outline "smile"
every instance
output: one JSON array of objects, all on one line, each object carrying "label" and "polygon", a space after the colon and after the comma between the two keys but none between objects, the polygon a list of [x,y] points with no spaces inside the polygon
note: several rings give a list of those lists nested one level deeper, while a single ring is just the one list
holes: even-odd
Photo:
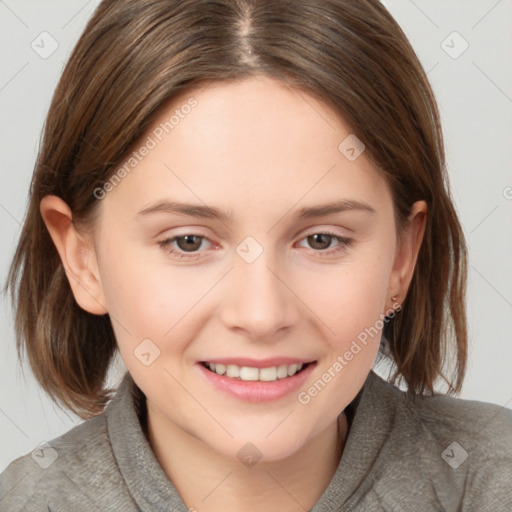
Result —
[{"label": "smile", "polygon": [[231,364],[226,365],[218,363],[203,362],[202,365],[209,370],[219,375],[224,375],[229,378],[245,381],[257,381],[270,382],[290,377],[304,370],[310,363],[305,363],[275,366],[260,368],[245,366],[239,366]]}]

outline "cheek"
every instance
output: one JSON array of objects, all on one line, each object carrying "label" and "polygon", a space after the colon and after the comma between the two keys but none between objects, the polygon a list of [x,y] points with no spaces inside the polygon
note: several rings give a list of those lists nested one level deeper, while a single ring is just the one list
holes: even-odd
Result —
[{"label": "cheek", "polygon": [[331,267],[327,272],[319,273],[310,276],[309,282],[315,284],[308,287],[308,304],[323,322],[323,329],[332,349],[339,351],[344,350],[361,334],[372,328],[373,338],[380,341],[380,333],[375,335],[375,328],[381,330],[382,314],[385,310],[391,265],[391,260],[386,255],[385,248],[381,245],[382,251],[362,251],[357,257],[349,258],[339,265]]},{"label": "cheek", "polygon": [[321,320],[317,324],[324,334],[324,356],[319,363],[317,378],[309,387],[302,390],[298,397],[299,403],[309,406],[311,415],[321,415],[325,410],[345,407],[348,402],[357,395],[372,367],[380,345],[383,322],[383,318],[389,273],[389,266],[374,259],[371,265],[364,265],[360,262],[334,272],[317,282],[315,288],[316,292],[309,295],[311,307]]},{"label": "cheek", "polygon": [[[219,277],[211,272],[202,272],[192,266],[178,266],[167,263],[159,248],[148,250],[129,249],[113,252],[105,245],[100,269],[105,297],[115,334],[119,351],[129,371],[145,372],[135,354],[141,351],[137,348],[144,342],[152,352],[159,354],[151,366],[152,371],[168,362],[170,358],[181,359],[181,355],[189,341],[205,322],[209,312],[205,310],[206,301],[201,300],[207,295],[210,297],[217,292],[212,290]],[[113,254],[120,255],[115,257],[108,257]]]},{"label": "cheek", "polygon": [[109,313],[129,331],[134,333],[138,336],[162,338],[180,318],[185,315],[211,286],[208,280],[199,278],[199,273],[190,267],[172,265],[166,262],[164,251],[157,246],[142,249],[127,245],[114,251],[107,243],[103,247],[100,270],[103,289]]}]

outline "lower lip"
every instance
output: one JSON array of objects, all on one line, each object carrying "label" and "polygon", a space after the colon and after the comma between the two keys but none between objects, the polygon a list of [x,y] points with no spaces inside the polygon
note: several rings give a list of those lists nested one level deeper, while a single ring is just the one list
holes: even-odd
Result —
[{"label": "lower lip", "polygon": [[276,400],[286,396],[298,390],[308,378],[316,365],[316,361],[308,365],[304,370],[298,373],[293,376],[268,382],[260,381],[246,381],[230,378],[213,372],[204,367],[201,363],[196,363],[200,371],[210,383],[218,389],[228,394],[244,401],[253,403],[266,402]]}]

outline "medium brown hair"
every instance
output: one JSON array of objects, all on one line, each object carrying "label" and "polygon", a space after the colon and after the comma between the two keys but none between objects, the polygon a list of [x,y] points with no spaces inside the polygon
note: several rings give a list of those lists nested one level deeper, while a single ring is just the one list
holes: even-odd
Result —
[{"label": "medium brown hair", "polygon": [[[33,176],[28,210],[6,283],[15,308],[15,324],[19,358],[25,350],[35,375],[47,394],[85,419],[102,411],[112,392],[105,388],[105,377],[117,345],[109,316],[90,315],[76,304],[62,264],[38,209],[42,197],[51,194],[59,196],[70,206],[75,224],[86,224],[93,219],[98,201],[93,192],[110,178],[137,140],[144,134],[161,107],[182,92],[209,81],[237,80],[263,73],[316,96],[344,118],[354,134],[366,145],[366,154],[383,175],[391,190],[399,240],[413,201],[426,200],[428,207],[426,227],[413,278],[401,311],[384,326],[382,352],[386,352],[396,369],[391,382],[404,379],[410,393],[432,394],[439,376],[449,384],[448,393],[459,391],[465,374],[467,351],[467,332],[465,304],[467,261],[465,241],[450,194],[439,115],[435,98],[423,68],[400,26],[377,0],[104,0],[97,8],[71,54],[52,99]],[[454,364],[452,377],[446,377],[444,367],[450,359]]]}]

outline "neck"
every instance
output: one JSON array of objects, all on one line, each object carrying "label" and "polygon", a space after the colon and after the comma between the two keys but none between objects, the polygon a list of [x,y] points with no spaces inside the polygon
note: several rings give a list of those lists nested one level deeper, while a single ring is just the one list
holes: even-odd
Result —
[{"label": "neck", "polygon": [[330,425],[289,457],[276,461],[261,461],[252,466],[247,466],[216,452],[199,440],[173,425],[156,420],[149,404],[147,419],[148,440],[159,463],[189,509],[204,512],[224,512],[243,510],[250,512],[277,510],[284,512],[302,512],[313,507],[331,480],[339,464],[348,432],[347,418],[344,412]]}]

